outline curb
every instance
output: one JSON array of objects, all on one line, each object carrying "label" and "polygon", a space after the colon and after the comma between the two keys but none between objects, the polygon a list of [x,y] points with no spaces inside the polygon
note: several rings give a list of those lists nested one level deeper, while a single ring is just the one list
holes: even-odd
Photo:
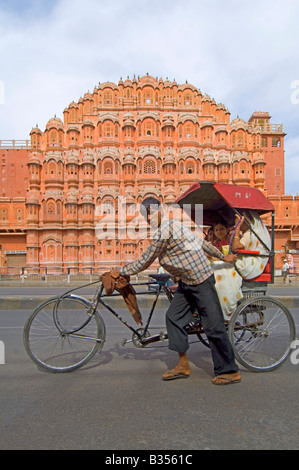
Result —
[{"label": "curb", "polygon": [[[0,310],[25,310],[32,311],[39,305],[47,300],[53,298],[53,294],[49,296],[16,296],[12,297],[10,296],[0,297]],[[115,309],[125,309],[127,308],[122,297],[117,295],[114,297],[108,297],[104,300],[106,304]],[[152,306],[154,298],[154,295],[142,295],[138,300],[138,302],[140,309],[150,309]],[[169,300],[165,297],[159,297],[157,304],[157,308],[167,308],[169,305]],[[87,295],[83,295],[81,296],[89,300],[92,300],[93,296]],[[99,305],[98,309],[105,309],[104,306]]]},{"label": "curb", "polygon": [[[15,296],[13,297],[7,296],[0,298],[0,310],[25,310],[32,311],[41,303],[53,297],[54,296]],[[277,296],[275,298],[283,303],[289,309],[299,308],[299,296]],[[116,298],[111,297],[106,299],[106,303],[113,308],[121,308],[125,309],[126,305],[121,297],[116,296]],[[142,309],[151,308],[154,297],[153,295],[143,295],[138,301],[140,308]],[[169,300],[165,297],[159,297],[157,304],[157,308],[167,308],[169,305]],[[92,296],[85,295],[87,296],[82,296],[91,301]]]}]

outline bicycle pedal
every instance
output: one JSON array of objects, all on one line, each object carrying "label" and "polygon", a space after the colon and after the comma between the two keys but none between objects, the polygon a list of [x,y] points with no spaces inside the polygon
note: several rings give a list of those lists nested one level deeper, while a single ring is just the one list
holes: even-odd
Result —
[{"label": "bicycle pedal", "polygon": [[202,325],[200,321],[193,321],[195,322],[191,322],[187,325],[186,330],[189,331],[197,331],[197,332],[202,330]]},{"label": "bicycle pedal", "polygon": [[128,340],[125,338],[124,337],[121,343],[121,347],[122,345],[123,347],[127,344],[131,342],[132,342],[132,340]]},{"label": "bicycle pedal", "polygon": [[161,332],[160,335],[160,340],[163,341],[168,339],[168,334],[165,332]]}]

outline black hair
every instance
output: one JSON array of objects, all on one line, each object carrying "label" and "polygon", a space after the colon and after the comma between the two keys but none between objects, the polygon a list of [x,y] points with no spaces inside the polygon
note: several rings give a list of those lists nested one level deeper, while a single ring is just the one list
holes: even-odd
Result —
[{"label": "black hair", "polygon": [[219,220],[215,223],[214,222],[212,229],[214,230],[216,226],[220,224],[221,225],[225,227],[227,230],[229,226],[225,221]]},{"label": "black hair", "polygon": [[146,218],[150,213],[151,209],[154,209],[159,210],[161,206],[161,204],[159,200],[153,197],[148,197],[141,203],[140,208],[140,213]]}]

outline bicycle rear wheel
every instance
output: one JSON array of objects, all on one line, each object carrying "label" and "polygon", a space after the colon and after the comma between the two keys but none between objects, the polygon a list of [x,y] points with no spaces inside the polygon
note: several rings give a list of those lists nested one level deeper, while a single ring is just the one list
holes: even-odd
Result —
[{"label": "bicycle rear wheel", "polygon": [[230,322],[228,331],[230,340],[233,345],[235,354],[237,361],[251,371],[256,372],[261,372],[273,370],[279,366],[286,360],[290,353],[292,343],[295,339],[296,334],[294,321],[288,309],[279,301],[273,298],[265,296],[260,296],[241,303],[232,316]]},{"label": "bicycle rear wheel", "polygon": [[40,367],[50,372],[57,373],[71,372],[81,367],[91,360],[94,355],[102,350],[105,340],[105,326],[102,318],[97,311],[91,314],[91,303],[84,298],[72,295],[63,297],[56,297],[48,300],[41,304],[29,317],[26,322],[24,327],[23,338],[25,349],[31,359]]}]

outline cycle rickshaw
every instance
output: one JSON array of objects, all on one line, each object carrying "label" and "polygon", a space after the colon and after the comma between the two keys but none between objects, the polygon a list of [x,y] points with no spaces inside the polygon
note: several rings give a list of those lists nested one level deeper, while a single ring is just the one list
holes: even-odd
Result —
[{"label": "cycle rickshaw", "polygon": [[[180,206],[189,212],[190,217],[195,221],[196,215],[196,205],[202,205],[202,222],[204,226],[211,226],[216,222],[222,221],[229,226],[235,226],[235,215],[241,216],[241,211],[254,211],[260,216],[271,215],[271,247],[266,246],[264,242],[257,233],[253,233],[266,249],[267,254],[263,255],[257,251],[241,250],[237,253],[243,256],[264,256],[267,260],[264,270],[259,276],[252,279],[243,279],[242,288],[243,298],[238,304],[228,324],[228,331],[237,361],[251,371],[257,372],[273,370],[282,364],[289,356],[292,344],[296,336],[295,325],[291,314],[284,304],[278,300],[267,295],[267,288],[268,284],[274,283],[274,249],[275,219],[274,206],[258,189],[249,187],[222,183],[202,182],[197,182],[188,189],[177,201]],[[234,233],[232,232],[230,243],[230,252]],[[250,230],[254,231],[247,220]]]},{"label": "cycle rickshaw", "polygon": [[[284,362],[291,352],[291,346],[296,336],[294,322],[290,312],[280,301],[266,295],[267,285],[274,280],[274,207],[258,189],[218,183],[196,183],[177,200],[177,204],[189,212],[191,219],[195,217],[195,205],[202,204],[204,225],[211,225],[220,218],[233,225],[235,216],[242,209],[255,209],[260,215],[272,213],[272,244],[269,254],[269,261],[263,273],[256,279],[244,282],[243,291],[244,297],[237,307],[227,327],[229,336],[238,362],[251,371],[258,372],[273,370]],[[148,316],[143,326],[133,327],[120,314],[116,308],[107,303],[107,298],[121,295],[117,293],[106,295],[101,280],[87,285],[99,284],[91,301],[74,293],[78,288],[72,289],[64,294],[45,301],[32,312],[25,323],[23,335],[25,350],[34,363],[46,371],[56,373],[73,371],[88,363],[96,354],[101,352],[105,342],[106,330],[101,307],[112,314],[129,329],[132,336],[129,340],[123,339],[122,346],[130,343],[139,348],[143,348],[153,343],[167,340],[167,332],[152,334],[150,330],[151,322],[160,294],[164,292],[169,302],[172,298],[174,289],[167,285],[170,278],[169,274],[152,274],[150,281],[131,285],[148,286],[156,282],[157,288],[156,292],[138,291],[138,296],[145,294],[153,298]],[[209,347],[200,319],[194,312],[194,320],[186,326],[187,335],[195,335],[205,346]]]}]

